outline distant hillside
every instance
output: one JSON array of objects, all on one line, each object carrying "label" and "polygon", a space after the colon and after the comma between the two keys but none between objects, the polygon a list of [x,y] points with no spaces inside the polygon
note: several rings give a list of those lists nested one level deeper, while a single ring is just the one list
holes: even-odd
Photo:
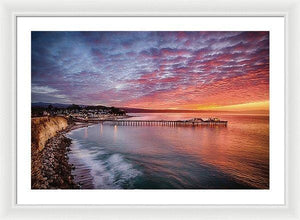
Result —
[{"label": "distant hillside", "polygon": [[49,107],[47,106],[52,105],[53,107],[60,108],[66,108],[72,104],[66,104],[54,103],[50,103],[38,102],[36,103],[31,103],[31,106],[34,107]]},{"label": "distant hillside", "polygon": [[48,108],[49,106],[50,105],[55,108],[78,108],[95,109],[105,109],[112,108],[114,107],[110,107],[99,105],[84,105],[70,104],[52,103],[36,102],[38,103],[31,103],[31,107],[34,108]]}]

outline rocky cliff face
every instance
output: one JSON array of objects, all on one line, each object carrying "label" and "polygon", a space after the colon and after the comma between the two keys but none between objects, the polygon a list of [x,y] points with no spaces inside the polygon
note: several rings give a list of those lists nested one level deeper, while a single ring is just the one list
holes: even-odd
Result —
[{"label": "rocky cliff face", "polygon": [[68,124],[68,120],[63,117],[39,117],[37,118],[32,118],[31,123],[31,134],[32,142],[31,140],[32,146],[32,150],[34,151],[38,150],[39,151],[43,150],[44,147],[47,140],[53,137],[57,134],[57,132],[67,128]]},{"label": "rocky cliff face", "polygon": [[78,185],[74,183],[72,173],[71,175],[72,166],[68,162],[68,158],[67,153],[70,149],[71,139],[65,137],[61,131],[68,127],[68,121],[63,117],[41,117],[37,118],[32,118],[31,131],[32,135],[31,148],[31,189],[74,189],[78,188]]}]

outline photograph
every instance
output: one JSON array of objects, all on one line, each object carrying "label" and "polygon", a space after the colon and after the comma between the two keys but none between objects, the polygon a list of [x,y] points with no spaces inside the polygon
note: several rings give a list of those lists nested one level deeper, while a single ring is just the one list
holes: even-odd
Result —
[{"label": "photograph", "polygon": [[31,31],[31,104],[31,132],[31,190],[57,189],[84,190],[88,189],[99,190],[246,190],[252,189],[270,190],[270,142],[269,121],[270,99],[269,95],[270,83],[270,44],[269,31],[200,31]]}]

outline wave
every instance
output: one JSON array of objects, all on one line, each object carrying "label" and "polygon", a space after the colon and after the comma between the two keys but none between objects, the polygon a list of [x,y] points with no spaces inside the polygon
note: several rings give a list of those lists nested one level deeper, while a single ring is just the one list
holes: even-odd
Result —
[{"label": "wave", "polygon": [[[143,174],[142,172],[135,168],[133,166],[125,157],[118,153],[111,153],[104,149],[97,146],[92,146],[92,143],[85,143],[78,141],[80,140],[73,139],[71,147],[71,152],[72,156],[78,164],[82,164],[90,170],[90,174],[93,178],[93,187],[96,189],[113,189],[132,188],[133,179]],[[75,167],[76,167],[76,162],[74,163]]]}]

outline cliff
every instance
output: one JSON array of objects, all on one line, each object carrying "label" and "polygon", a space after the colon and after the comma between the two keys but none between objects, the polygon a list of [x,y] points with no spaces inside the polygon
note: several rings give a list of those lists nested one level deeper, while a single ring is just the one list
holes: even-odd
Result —
[{"label": "cliff", "polygon": [[67,128],[68,124],[68,122],[66,118],[62,117],[39,117],[35,118],[31,118],[31,137],[32,151],[37,151],[35,150],[42,151],[45,146],[46,141],[51,138],[55,136],[57,132]]},{"label": "cliff", "polygon": [[68,162],[68,158],[67,153],[70,149],[71,139],[65,137],[61,131],[68,129],[68,124],[70,124],[66,118],[62,117],[41,117],[37,118],[32,118],[31,131],[32,135],[31,148],[31,189],[75,189],[79,187],[74,181],[74,178],[71,173],[72,167]]}]

